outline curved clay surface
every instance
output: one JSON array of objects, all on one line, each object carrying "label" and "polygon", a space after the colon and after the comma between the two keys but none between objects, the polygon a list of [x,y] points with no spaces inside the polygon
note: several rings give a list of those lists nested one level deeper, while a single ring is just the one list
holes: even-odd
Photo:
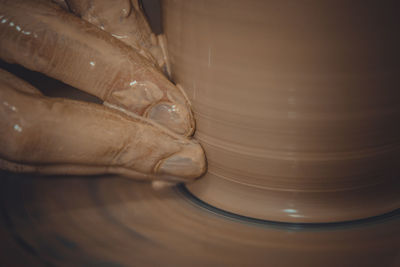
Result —
[{"label": "curved clay surface", "polygon": [[0,182],[0,249],[0,262],[7,266],[199,266],[228,266],[321,267],[351,267],[355,266],[372,267],[380,266],[385,267],[400,266],[399,251],[400,219],[399,215],[383,220],[330,227],[303,228],[298,226],[284,227],[278,225],[250,223],[211,212],[192,202],[174,188],[166,188],[156,191],[152,189],[150,184],[112,177],[93,178],[67,177],[29,177],[2,172]]},{"label": "curved clay surface", "polygon": [[306,3],[291,1],[205,1],[164,0],[163,15],[174,81],[184,86],[193,104],[197,122],[197,137],[206,150],[210,170],[205,178],[188,187],[191,192],[206,202],[219,208],[239,214],[269,220],[295,222],[327,222],[351,220],[382,214],[400,207],[400,123],[398,49],[400,44],[397,32],[399,21],[397,2],[393,1],[386,4],[372,3],[311,1]]}]

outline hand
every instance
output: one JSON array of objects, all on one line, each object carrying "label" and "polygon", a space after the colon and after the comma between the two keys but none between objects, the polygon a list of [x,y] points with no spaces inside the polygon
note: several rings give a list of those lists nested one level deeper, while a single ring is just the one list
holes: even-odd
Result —
[{"label": "hand", "polygon": [[[114,0],[114,6],[103,9],[109,1],[91,1],[94,6],[85,6],[89,1],[67,1],[72,10],[83,19],[46,0],[0,0],[0,57],[10,63],[16,63],[32,70],[41,72],[102,99],[105,105],[100,105],[71,100],[45,97],[36,88],[4,71],[0,71],[0,168],[20,172],[36,172],[46,174],[86,174],[115,173],[143,179],[191,180],[202,175],[206,167],[204,152],[196,141],[186,138],[194,132],[194,121],[189,103],[183,91],[171,83],[162,73],[160,69],[168,70],[165,57],[156,38],[151,33],[138,6],[126,0],[117,1],[126,4],[122,9]],[[114,21],[126,26],[115,27]],[[119,40],[113,36],[125,37]],[[93,21],[97,26],[84,20]]]}]

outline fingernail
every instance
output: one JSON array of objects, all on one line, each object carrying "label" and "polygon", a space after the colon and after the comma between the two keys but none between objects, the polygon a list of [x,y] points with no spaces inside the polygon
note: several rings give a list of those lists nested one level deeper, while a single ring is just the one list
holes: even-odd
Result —
[{"label": "fingernail", "polygon": [[193,142],[189,144],[184,146],[182,150],[176,153],[165,159],[163,159],[158,168],[157,173],[163,175],[170,175],[188,179],[200,177],[206,170],[206,161],[204,151],[198,143]]},{"label": "fingernail", "polygon": [[185,107],[179,104],[167,103],[158,103],[150,108],[146,113],[146,117],[168,128],[178,134],[186,136],[190,135],[194,128],[192,120],[192,116],[190,116],[189,110]]}]

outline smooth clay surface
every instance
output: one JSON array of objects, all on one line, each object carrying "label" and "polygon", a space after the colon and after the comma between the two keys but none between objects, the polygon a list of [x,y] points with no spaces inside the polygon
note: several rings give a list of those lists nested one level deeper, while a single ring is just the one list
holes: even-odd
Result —
[{"label": "smooth clay surface", "polygon": [[208,1],[164,0],[163,5],[163,17],[174,81],[186,89],[193,105],[197,123],[196,137],[205,148],[209,166],[208,175],[188,187],[192,193],[209,204],[234,213],[267,220],[293,222],[328,222],[352,220],[390,212],[400,207],[400,138],[399,41],[397,28],[399,24],[397,1],[389,1],[382,5],[376,2],[298,1]]},{"label": "smooth clay surface", "polygon": [[[370,267],[392,267],[400,265],[400,216],[399,211],[384,217],[344,224],[312,225],[269,223],[246,219],[223,213],[201,203],[179,188],[139,182],[111,175],[97,176],[33,176],[0,171],[0,266],[7,266],[197,266],[220,266],[325,267],[352,267],[357,266]],[[93,100],[79,91],[35,73],[23,71],[18,66],[1,65],[17,74],[52,96],[66,96],[77,99]],[[93,137],[84,140],[87,145],[99,139]],[[95,119],[104,124],[105,117]],[[20,84],[19,88],[31,89]],[[93,147],[101,149],[101,143]],[[98,156],[89,158],[104,159]]]},{"label": "smooth clay surface", "polygon": [[304,228],[296,225],[290,226],[256,223],[228,217],[212,212],[196,204],[175,188],[167,187],[156,191],[147,183],[139,183],[131,180],[112,177],[30,177],[0,172],[0,250],[0,264],[6,266],[187,266],[220,266],[327,267],[352,267],[356,266],[371,267],[394,267],[400,264],[399,224],[400,218],[399,214],[389,218],[336,226]]}]

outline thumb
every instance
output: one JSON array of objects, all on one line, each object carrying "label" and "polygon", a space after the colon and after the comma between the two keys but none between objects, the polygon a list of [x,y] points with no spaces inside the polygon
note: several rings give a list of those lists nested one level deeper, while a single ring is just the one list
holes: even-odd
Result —
[{"label": "thumb", "polygon": [[45,97],[29,85],[5,71],[0,71],[0,168],[22,172],[36,172],[46,174],[86,174],[115,173],[142,179],[160,179],[173,180],[177,178],[183,180],[188,181],[200,176],[204,173],[206,166],[204,152],[198,143],[175,134],[164,128],[138,116],[133,117],[112,109],[100,105],[71,100]]}]

